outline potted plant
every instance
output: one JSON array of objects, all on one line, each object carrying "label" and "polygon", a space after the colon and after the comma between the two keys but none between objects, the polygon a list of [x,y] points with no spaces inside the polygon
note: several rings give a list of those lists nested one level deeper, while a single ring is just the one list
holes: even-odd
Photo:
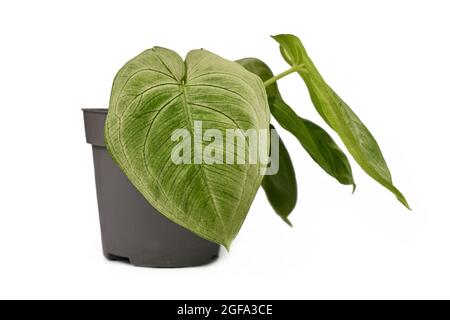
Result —
[{"label": "potted plant", "polygon": [[277,87],[277,81],[292,73],[298,74],[307,86],[314,107],[329,127],[337,133],[353,158],[366,173],[394,194],[400,202],[409,208],[406,199],[393,184],[390,172],[377,143],[367,128],[350,108],[325,81],[312,62],[300,40],[295,35],[280,35],[272,37],[278,42],[282,56],[290,67],[276,77],[265,63],[253,57],[233,62],[205,50],[192,50],[184,60],[174,51],[158,47],[146,51],[129,61],[118,73],[114,81],[108,110],[84,109],[86,133],[88,142],[93,145],[96,177],[104,253],[110,259],[128,259],[131,263],[141,266],[172,267],[200,265],[217,258],[220,244],[228,249],[241,227],[258,190],[262,186],[274,210],[286,223],[297,202],[297,188],[294,168],[287,149],[270,123],[271,115],[286,130],[293,134],[311,157],[325,172],[342,184],[355,187],[351,166],[345,154],[326,131],[316,124],[299,116],[282,98]]}]

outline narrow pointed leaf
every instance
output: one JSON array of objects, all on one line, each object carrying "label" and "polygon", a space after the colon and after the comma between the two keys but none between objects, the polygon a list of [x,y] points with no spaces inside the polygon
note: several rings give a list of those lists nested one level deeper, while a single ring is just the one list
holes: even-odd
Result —
[{"label": "narrow pointed leaf", "polygon": [[[281,139],[279,139],[279,170],[277,174],[273,175],[266,175],[263,180],[262,185],[268,199],[274,210],[288,225],[292,226],[292,225],[288,218],[295,207],[297,202],[297,185],[295,172],[289,153]],[[271,129],[275,131],[275,129],[271,124]]]},{"label": "narrow pointed leaf", "polygon": [[335,178],[342,184],[347,185],[352,185],[355,189],[355,184],[353,179],[351,167],[347,158],[328,133],[316,124],[300,117],[279,97],[272,97],[269,101],[272,114],[282,126],[285,129],[292,133],[300,142],[313,159],[316,162],[329,174]]},{"label": "narrow pointed leaf", "polygon": [[[319,126],[310,121],[298,116],[292,108],[284,102],[279,91],[276,83],[266,88],[269,99],[269,104],[272,114],[284,129],[293,134],[316,163],[327,173],[338,180],[341,184],[348,185],[355,185],[350,164],[346,156],[328,133]],[[248,70],[260,76],[264,81],[273,77],[273,73],[265,63],[255,58],[248,58],[237,61]],[[300,53],[292,53],[297,57]]]},{"label": "narrow pointed leaf", "polygon": [[292,66],[297,65],[304,64],[305,71],[300,71],[299,73],[307,85],[313,103],[318,112],[334,131],[336,131],[353,157],[365,172],[374,179],[393,193],[402,204],[409,208],[407,201],[403,194],[393,185],[391,174],[380,149],[376,141],[371,133],[354,112],[350,108],[327,84],[311,60],[299,38],[293,35],[278,35],[273,37],[280,45],[280,51],[286,62]]},{"label": "narrow pointed leaf", "polygon": [[192,140],[186,153],[194,160],[210,143],[203,140],[198,146],[193,140],[199,135],[195,132],[195,121],[202,121],[203,130],[216,129],[225,137],[225,129],[269,129],[270,116],[266,93],[261,79],[235,63],[204,50],[194,50],[188,54],[185,61],[176,53],[170,50],[156,47],[144,52],[127,63],[119,72],[114,80],[105,131],[105,138],[109,152],[133,184],[152,205],[168,218],[204,238],[221,244],[228,248],[241,227],[263,178],[260,164],[194,164],[177,164],[171,160],[172,151],[180,145],[179,139],[174,141],[172,135],[177,129],[184,129]]}]

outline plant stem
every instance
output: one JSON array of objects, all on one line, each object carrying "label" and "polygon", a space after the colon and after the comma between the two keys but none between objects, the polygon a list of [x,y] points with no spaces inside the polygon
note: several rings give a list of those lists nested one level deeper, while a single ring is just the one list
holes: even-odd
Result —
[{"label": "plant stem", "polygon": [[277,81],[286,76],[292,73],[297,72],[303,70],[304,64],[300,64],[302,65],[296,65],[285,71],[269,79],[264,82],[265,87],[268,87]]}]

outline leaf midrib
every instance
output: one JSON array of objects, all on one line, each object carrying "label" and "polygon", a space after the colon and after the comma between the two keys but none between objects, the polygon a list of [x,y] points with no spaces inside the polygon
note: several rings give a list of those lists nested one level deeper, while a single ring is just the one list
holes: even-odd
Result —
[{"label": "leaf midrib", "polygon": [[[202,162],[199,166],[203,182],[204,182],[208,191],[211,196],[210,198],[214,208],[215,212],[219,219],[223,230],[224,234],[228,234],[225,224],[221,215],[218,209],[217,203],[213,193],[211,192],[211,188],[207,178],[205,175],[205,170]],[[194,137],[194,133],[193,131],[194,125],[191,112],[190,111],[188,105],[186,87],[185,83],[181,83],[180,86],[181,90],[182,102],[185,113],[189,123],[188,130],[190,131],[191,137]],[[187,73],[186,68],[184,73]],[[195,148],[194,153],[195,155]]]}]

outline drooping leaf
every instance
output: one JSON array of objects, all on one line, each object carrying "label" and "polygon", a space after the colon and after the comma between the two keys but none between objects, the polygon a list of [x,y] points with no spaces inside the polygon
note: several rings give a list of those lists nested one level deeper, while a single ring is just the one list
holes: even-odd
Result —
[{"label": "drooping leaf", "polygon": [[305,149],[310,155],[314,161],[321,165],[324,170],[342,184],[347,185],[352,185],[355,189],[355,184],[353,179],[351,167],[347,158],[328,133],[316,124],[300,117],[279,97],[272,97],[269,101],[272,113],[282,127],[290,132],[301,142]]},{"label": "drooping leaf", "polygon": [[[297,202],[297,185],[295,171],[289,154],[284,144],[277,134],[279,141],[279,171],[274,175],[266,175],[263,180],[262,186],[270,203],[275,211],[288,225],[293,226],[289,220],[288,217],[295,207]],[[271,124],[271,129],[276,133],[275,129]]]},{"label": "drooping leaf", "polygon": [[272,37],[280,44],[280,51],[286,62],[292,66],[303,64],[305,71],[300,71],[299,73],[307,85],[313,103],[318,112],[329,125],[340,137],[351,154],[364,171],[370,176],[393,193],[402,204],[409,208],[407,201],[403,194],[393,185],[391,174],[385,161],[381,151],[375,139],[368,129],[350,108],[329,86],[325,81],[311,60],[299,38],[293,35],[284,34]]},{"label": "drooping leaf", "polygon": [[[293,134],[316,163],[325,171],[344,185],[355,185],[350,164],[346,156],[328,133],[319,126],[310,121],[298,116],[292,108],[284,102],[279,91],[276,83],[275,83],[266,88],[269,99],[269,104],[272,114],[284,129]],[[273,74],[269,67],[262,61],[254,58],[248,58],[237,61],[248,70],[258,75],[264,81],[273,77]],[[301,53],[294,53],[295,57]]]},{"label": "drooping leaf", "polygon": [[[144,52],[127,63],[119,72],[114,81],[105,129],[105,137],[108,150],[119,166],[133,184],[152,205],[168,218],[204,238],[223,245],[228,248],[241,227],[263,178],[261,164],[228,164],[196,162],[206,151],[211,143],[200,138],[209,129],[214,129],[226,138],[225,130],[269,129],[270,114],[264,86],[260,78],[249,72],[236,63],[224,59],[205,50],[195,50],[190,52],[184,61],[177,53],[167,49],[156,47]],[[191,164],[176,164],[172,159],[174,149],[184,156],[189,153],[187,159],[192,159]],[[180,148],[180,139],[190,142],[188,150]],[[174,138],[172,134],[180,129],[185,133]],[[228,152],[237,157],[238,147]],[[198,131],[198,121],[202,121],[202,129]]]}]

